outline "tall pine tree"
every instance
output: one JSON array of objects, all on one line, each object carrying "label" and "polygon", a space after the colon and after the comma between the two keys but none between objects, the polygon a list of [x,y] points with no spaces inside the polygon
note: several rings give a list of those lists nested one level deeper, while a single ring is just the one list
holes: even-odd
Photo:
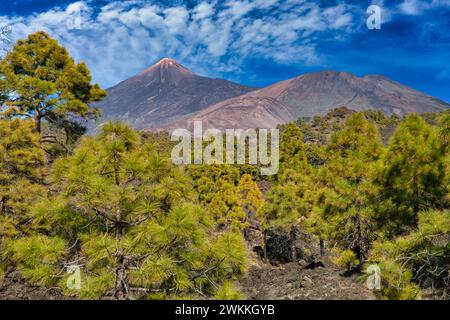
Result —
[{"label": "tall pine tree", "polygon": [[10,52],[0,61],[0,75],[2,79],[2,87],[4,103],[8,107],[8,113],[13,116],[20,115],[34,119],[36,131],[40,132],[42,120],[47,118],[52,113],[65,117],[69,115],[85,118],[98,116],[98,111],[90,107],[89,103],[102,99],[107,93],[96,84],[91,84],[91,75],[85,63],[75,63],[65,48],[61,46],[45,32],[39,32],[29,35],[26,39],[18,41]]},{"label": "tall pine tree", "polygon": [[435,128],[430,126],[418,115],[412,114],[400,123],[389,143],[388,149],[383,161],[383,166],[380,171],[378,182],[382,188],[385,204],[384,210],[388,216],[384,216],[384,220],[397,221],[399,228],[416,225],[419,211],[430,209],[439,209],[446,206],[445,198],[447,186],[445,182],[445,147],[440,141]]}]

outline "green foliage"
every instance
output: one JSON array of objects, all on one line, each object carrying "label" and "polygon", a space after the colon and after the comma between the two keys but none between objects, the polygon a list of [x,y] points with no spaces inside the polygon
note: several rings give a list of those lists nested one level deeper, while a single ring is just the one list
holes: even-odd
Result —
[{"label": "green foliage", "polygon": [[[245,214],[245,218],[244,220],[246,224],[254,225],[257,224],[257,214],[263,204],[263,196],[257,185],[249,174],[244,174],[238,184],[237,189],[237,196],[239,204]],[[246,238],[248,238],[248,231],[246,228],[244,231]]]},{"label": "green foliage", "polygon": [[337,266],[350,270],[358,266],[361,262],[356,256],[355,252],[351,250],[341,250],[337,248],[336,247],[333,251],[334,256],[333,256],[332,260]]},{"label": "green foliage", "polygon": [[[173,167],[169,160],[158,155],[151,144],[147,143],[135,132],[123,124],[110,122],[104,125],[101,133],[95,137],[85,137],[71,156],[59,159],[54,165],[52,177],[52,187],[54,194],[36,205],[32,212],[36,228],[51,234],[50,240],[64,238],[71,251],[65,263],[69,265],[75,259],[83,261],[82,288],[77,294],[81,298],[98,298],[105,296],[121,299],[143,297],[158,293],[167,298],[185,296],[199,293],[206,296],[213,296],[225,278],[232,278],[245,271],[247,252],[241,235],[230,232],[218,232],[210,216],[195,203],[191,183],[182,169]],[[33,280],[35,276],[30,274],[24,269],[20,269],[24,277]],[[46,267],[38,261],[33,266],[36,271]],[[20,264],[22,258],[13,256],[13,260]],[[48,274],[55,276],[55,272],[48,270]],[[49,250],[56,244],[48,243]],[[36,256],[44,253],[37,249]]]},{"label": "green foliage", "polygon": [[92,85],[90,72],[84,63],[76,64],[69,55],[66,49],[60,46],[57,41],[44,32],[39,32],[29,35],[26,39],[18,41],[10,52],[0,61],[0,74],[2,78],[2,89],[5,99],[4,104],[10,107],[7,112],[11,116],[19,115],[32,117],[35,122],[35,129],[40,132],[42,119],[46,119],[50,113],[55,113],[61,116],[73,115],[84,118],[98,116],[98,111],[89,107],[89,103],[100,100],[107,94],[96,84]]},{"label": "green foliage", "polygon": [[7,241],[5,247],[3,254],[15,263],[19,272],[33,284],[44,285],[51,285],[56,283],[57,279],[55,275],[59,273],[61,260],[66,252],[66,242],[62,239],[58,237],[49,238],[49,237],[39,235]]},{"label": "green foliage", "polygon": [[189,169],[194,180],[194,185],[201,203],[220,226],[221,228],[237,230],[241,230],[247,226],[246,215],[240,202],[239,198],[237,185],[239,181],[239,169],[229,165],[223,165],[215,164],[211,165],[193,166]]},{"label": "green foliage", "polygon": [[362,261],[367,259],[371,243],[376,236],[374,228],[374,212],[371,200],[376,194],[372,184],[372,178],[376,164],[383,152],[381,141],[377,128],[374,124],[367,121],[362,113],[358,113],[349,118],[342,129],[333,135],[327,149],[328,159],[325,165],[317,170],[315,177],[316,181],[321,187],[317,189],[314,199],[314,207],[307,224],[312,231],[331,242],[332,246],[337,245],[342,251],[351,250],[355,255],[355,260]]},{"label": "green foliage", "polygon": [[28,211],[31,206],[42,197],[46,195],[47,191],[43,185],[44,165],[44,154],[39,144],[39,137],[33,130],[33,122],[15,119],[13,120],[0,120],[0,248],[3,247],[5,239],[16,237],[23,233],[31,232],[32,230],[26,229],[25,222],[29,220]]},{"label": "green foliage", "polygon": [[391,140],[383,162],[383,166],[380,170],[380,174],[377,182],[381,186],[384,199],[384,211],[390,215],[382,218],[388,221],[395,221],[401,226],[408,226],[415,225],[418,213],[422,210],[443,208],[449,203],[445,201],[448,185],[446,179],[445,148],[439,139],[435,128],[431,127],[419,115],[410,115],[400,123]]},{"label": "green foliage", "polygon": [[280,161],[282,165],[280,169],[282,173],[284,168],[292,168],[298,166],[302,164],[307,161],[305,150],[305,146],[303,140],[303,135],[301,130],[295,123],[290,123],[283,127],[281,131],[280,150]]},{"label": "green foliage", "polygon": [[292,170],[286,170],[284,175],[280,179],[280,183],[271,188],[267,195],[263,206],[260,213],[263,222],[263,226],[267,229],[278,229],[287,232],[299,225],[302,219],[306,218],[308,215],[309,206],[308,202],[310,189],[308,189],[310,181],[307,172],[303,173]]},{"label": "green foliage", "polygon": [[236,186],[226,182],[217,182],[218,190],[217,192],[213,194],[211,200],[207,206],[207,209],[217,221],[219,224],[224,226],[225,228],[230,227],[234,230],[241,230],[247,226],[246,215],[239,201]]},{"label": "green foliage", "polygon": [[391,241],[380,241],[375,244],[374,251],[372,255],[372,260],[380,262],[384,286],[380,293],[382,297],[391,299],[396,298],[408,299],[418,297],[417,285],[423,288],[431,288],[447,298],[449,297],[450,279],[450,211],[445,211],[428,211],[419,213],[419,221],[417,230]]},{"label": "green foliage", "polygon": [[243,299],[242,293],[241,295],[239,291],[240,290],[237,290],[233,283],[229,281],[225,281],[221,288],[218,291],[215,297],[215,299],[220,300],[239,300]]},{"label": "green foliage", "polygon": [[262,194],[257,185],[253,180],[251,176],[245,173],[242,177],[237,188],[238,198],[240,204],[246,212],[251,212],[256,213],[259,209],[263,203],[263,199]]}]

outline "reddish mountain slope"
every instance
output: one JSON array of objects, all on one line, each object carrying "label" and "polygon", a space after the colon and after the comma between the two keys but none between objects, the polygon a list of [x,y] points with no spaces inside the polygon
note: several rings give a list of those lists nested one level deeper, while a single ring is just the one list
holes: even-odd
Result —
[{"label": "reddish mountain slope", "polygon": [[194,118],[202,119],[207,127],[226,128],[247,128],[251,127],[268,128],[302,117],[326,114],[329,110],[343,106],[356,110],[374,109],[383,111],[387,114],[395,114],[402,115],[414,112],[420,113],[441,111],[450,106],[449,104],[398,83],[382,76],[373,76],[358,77],[350,73],[327,71],[307,74],[234,98],[228,99],[201,111],[194,115],[186,122],[178,122],[169,127],[189,125]]}]

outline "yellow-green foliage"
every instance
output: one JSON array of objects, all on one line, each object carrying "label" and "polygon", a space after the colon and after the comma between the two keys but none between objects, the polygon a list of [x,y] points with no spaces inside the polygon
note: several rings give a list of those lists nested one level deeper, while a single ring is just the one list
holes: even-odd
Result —
[{"label": "yellow-green foliage", "polygon": [[30,216],[29,209],[35,203],[42,197],[46,196],[47,190],[43,185],[44,163],[44,154],[39,144],[39,137],[33,130],[33,122],[26,120],[14,119],[12,120],[0,120],[0,250],[3,254],[0,257],[0,263],[5,272],[9,263],[7,258],[5,245],[8,240],[16,238],[23,234],[29,234],[33,233],[33,228],[28,224]]},{"label": "yellow-green foliage", "polygon": [[88,103],[100,100],[107,94],[96,84],[92,86],[90,71],[84,63],[75,63],[68,53],[66,49],[60,46],[56,41],[43,31],[28,35],[27,39],[19,40],[8,54],[0,62],[0,74],[3,80],[1,89],[6,93],[14,92],[14,95],[5,95],[4,104],[10,107],[7,111],[9,116],[32,114],[35,121],[35,127],[36,131],[41,131],[41,120],[46,118],[52,112],[62,115],[74,114],[78,116],[86,118],[92,115],[98,115],[98,111],[89,107]]},{"label": "yellow-green foliage", "polygon": [[246,227],[246,213],[239,199],[239,194],[237,186],[239,179],[239,169],[229,165],[221,165],[215,164],[211,165],[194,166],[189,169],[194,181],[195,190],[197,191],[200,202],[207,210],[208,212],[222,228],[230,228],[234,230],[240,230]]},{"label": "yellow-green foliage", "polygon": [[241,179],[238,186],[237,191],[238,200],[242,208],[247,212],[256,213],[263,204],[263,199],[262,194],[257,185],[249,174],[244,174]]},{"label": "yellow-green foliage", "polygon": [[341,250],[337,248],[336,247],[333,251],[334,257],[333,255],[332,261],[338,266],[349,270],[354,268],[360,264],[361,262],[356,256],[356,254],[351,250]]},{"label": "yellow-green foliage", "polygon": [[298,225],[302,217],[306,217],[308,213],[308,205],[306,201],[306,197],[307,191],[300,182],[302,178],[293,171],[286,171],[287,176],[299,178],[298,180],[293,181],[287,180],[280,184],[273,187],[266,196],[264,204],[259,213],[266,229],[280,229],[284,231],[290,231],[292,227]]},{"label": "yellow-green foliage", "polygon": [[[82,289],[76,293],[81,298],[98,298],[102,296],[110,296],[118,299],[148,297],[154,294],[162,294],[166,297],[195,295],[200,291],[202,295],[213,296],[225,278],[235,278],[246,270],[247,252],[241,235],[230,231],[223,233],[218,231],[210,215],[195,203],[191,181],[181,169],[173,166],[167,158],[159,156],[152,145],[144,141],[135,131],[120,123],[107,123],[97,137],[85,137],[71,156],[59,159],[54,166],[51,179],[54,192],[49,199],[37,204],[32,211],[35,226],[49,233],[56,239],[65,238],[72,249],[71,258],[82,261]],[[46,266],[35,264],[35,269],[40,270]]]},{"label": "yellow-green foliage", "polygon": [[[336,245],[345,254],[339,259],[345,265],[351,265],[355,262],[367,259],[370,248],[370,244],[375,237],[374,229],[374,211],[371,201],[376,195],[377,190],[372,183],[376,163],[383,153],[380,136],[376,126],[367,120],[361,112],[351,116],[346,122],[342,129],[333,134],[327,148],[328,159],[324,165],[315,171],[313,186],[307,187],[317,189],[313,197],[313,205],[310,216],[306,224],[309,228],[320,237],[329,240],[332,245]],[[348,249],[354,252],[355,256],[349,264]]]},{"label": "yellow-green foliage", "polygon": [[419,293],[418,286],[409,282],[412,280],[417,284],[425,287],[429,286],[435,289],[441,289],[446,290],[450,284],[450,271],[449,267],[450,259],[450,211],[428,211],[419,213],[419,220],[418,229],[405,236],[400,237],[392,241],[380,241],[375,243],[372,256],[372,260],[379,262],[383,281],[383,288],[380,293],[383,298],[392,299],[410,299],[418,297]]},{"label": "yellow-green foliage", "polygon": [[15,263],[19,272],[28,280],[32,283],[40,285],[50,285],[56,283],[58,279],[55,276],[61,271],[62,267],[61,261],[67,252],[66,243],[63,238],[55,237],[50,238],[45,236],[38,235],[19,239],[7,241],[5,245],[3,255],[7,257]]},{"label": "yellow-green foliage", "polygon": [[[37,199],[40,195],[45,194],[45,190],[41,185],[43,178],[44,153],[40,147],[39,140],[39,136],[33,132],[33,122],[15,119],[13,120],[0,120],[0,206],[1,218],[9,219],[13,214],[17,217],[25,214],[31,203]],[[9,223],[1,223],[3,229]],[[10,214],[9,218],[6,214]]]},{"label": "yellow-green foliage", "polygon": [[420,211],[435,208],[445,208],[449,203],[445,199],[448,186],[446,178],[445,145],[437,133],[436,128],[430,126],[418,115],[412,114],[400,123],[389,143],[388,149],[383,160],[383,165],[380,171],[378,180],[385,203],[386,211],[391,217],[386,217],[385,221],[396,221],[400,226],[399,228],[413,224],[417,221],[417,216]]},{"label": "yellow-green foliage", "polygon": [[220,300],[241,300],[244,298],[243,296],[231,281],[225,281],[221,288],[218,291],[215,296],[215,299]]},{"label": "yellow-green foliage", "polygon": [[[237,190],[237,198],[241,208],[245,214],[244,223],[245,223],[244,228],[251,224],[255,224],[258,211],[259,211],[263,204],[263,198],[262,194],[257,185],[249,174],[244,174],[241,179],[238,185]],[[244,229],[244,234],[247,238],[247,230],[249,229]]]}]

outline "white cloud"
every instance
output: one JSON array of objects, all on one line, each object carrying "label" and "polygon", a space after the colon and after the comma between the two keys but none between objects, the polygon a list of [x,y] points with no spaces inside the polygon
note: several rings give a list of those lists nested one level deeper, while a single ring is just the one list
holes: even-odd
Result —
[{"label": "white cloud", "polygon": [[418,0],[405,0],[399,5],[399,9],[401,13],[408,15],[418,15],[422,13],[427,10],[444,7],[450,7],[450,0],[434,0],[430,1]]},{"label": "white cloud", "polygon": [[[219,76],[223,72],[232,72],[239,73],[241,64],[247,59],[254,57],[260,57],[281,63],[311,65],[320,64],[322,57],[317,53],[314,40],[319,32],[322,40],[328,38],[333,39],[347,33],[356,28],[351,7],[342,3],[326,9],[320,8],[317,4],[301,0],[228,0],[224,2],[216,0],[206,0],[190,9],[184,6],[175,6],[169,7],[141,1],[114,1],[100,8],[94,8],[94,2],[80,1],[71,4],[65,8],[54,8],[46,12],[22,17],[0,17],[0,24],[12,24],[15,39],[22,38],[32,32],[43,30],[48,32],[62,43],[77,60],[85,60],[92,71],[95,80],[100,82],[103,86],[110,86],[142,70],[162,57],[171,56],[197,72],[212,76]],[[79,17],[80,29],[68,27],[67,22]],[[79,8],[82,15],[75,14]]]},{"label": "white cloud", "polygon": [[210,3],[206,2],[202,2],[193,9],[193,20],[200,20],[211,17],[214,13],[214,5]]}]

